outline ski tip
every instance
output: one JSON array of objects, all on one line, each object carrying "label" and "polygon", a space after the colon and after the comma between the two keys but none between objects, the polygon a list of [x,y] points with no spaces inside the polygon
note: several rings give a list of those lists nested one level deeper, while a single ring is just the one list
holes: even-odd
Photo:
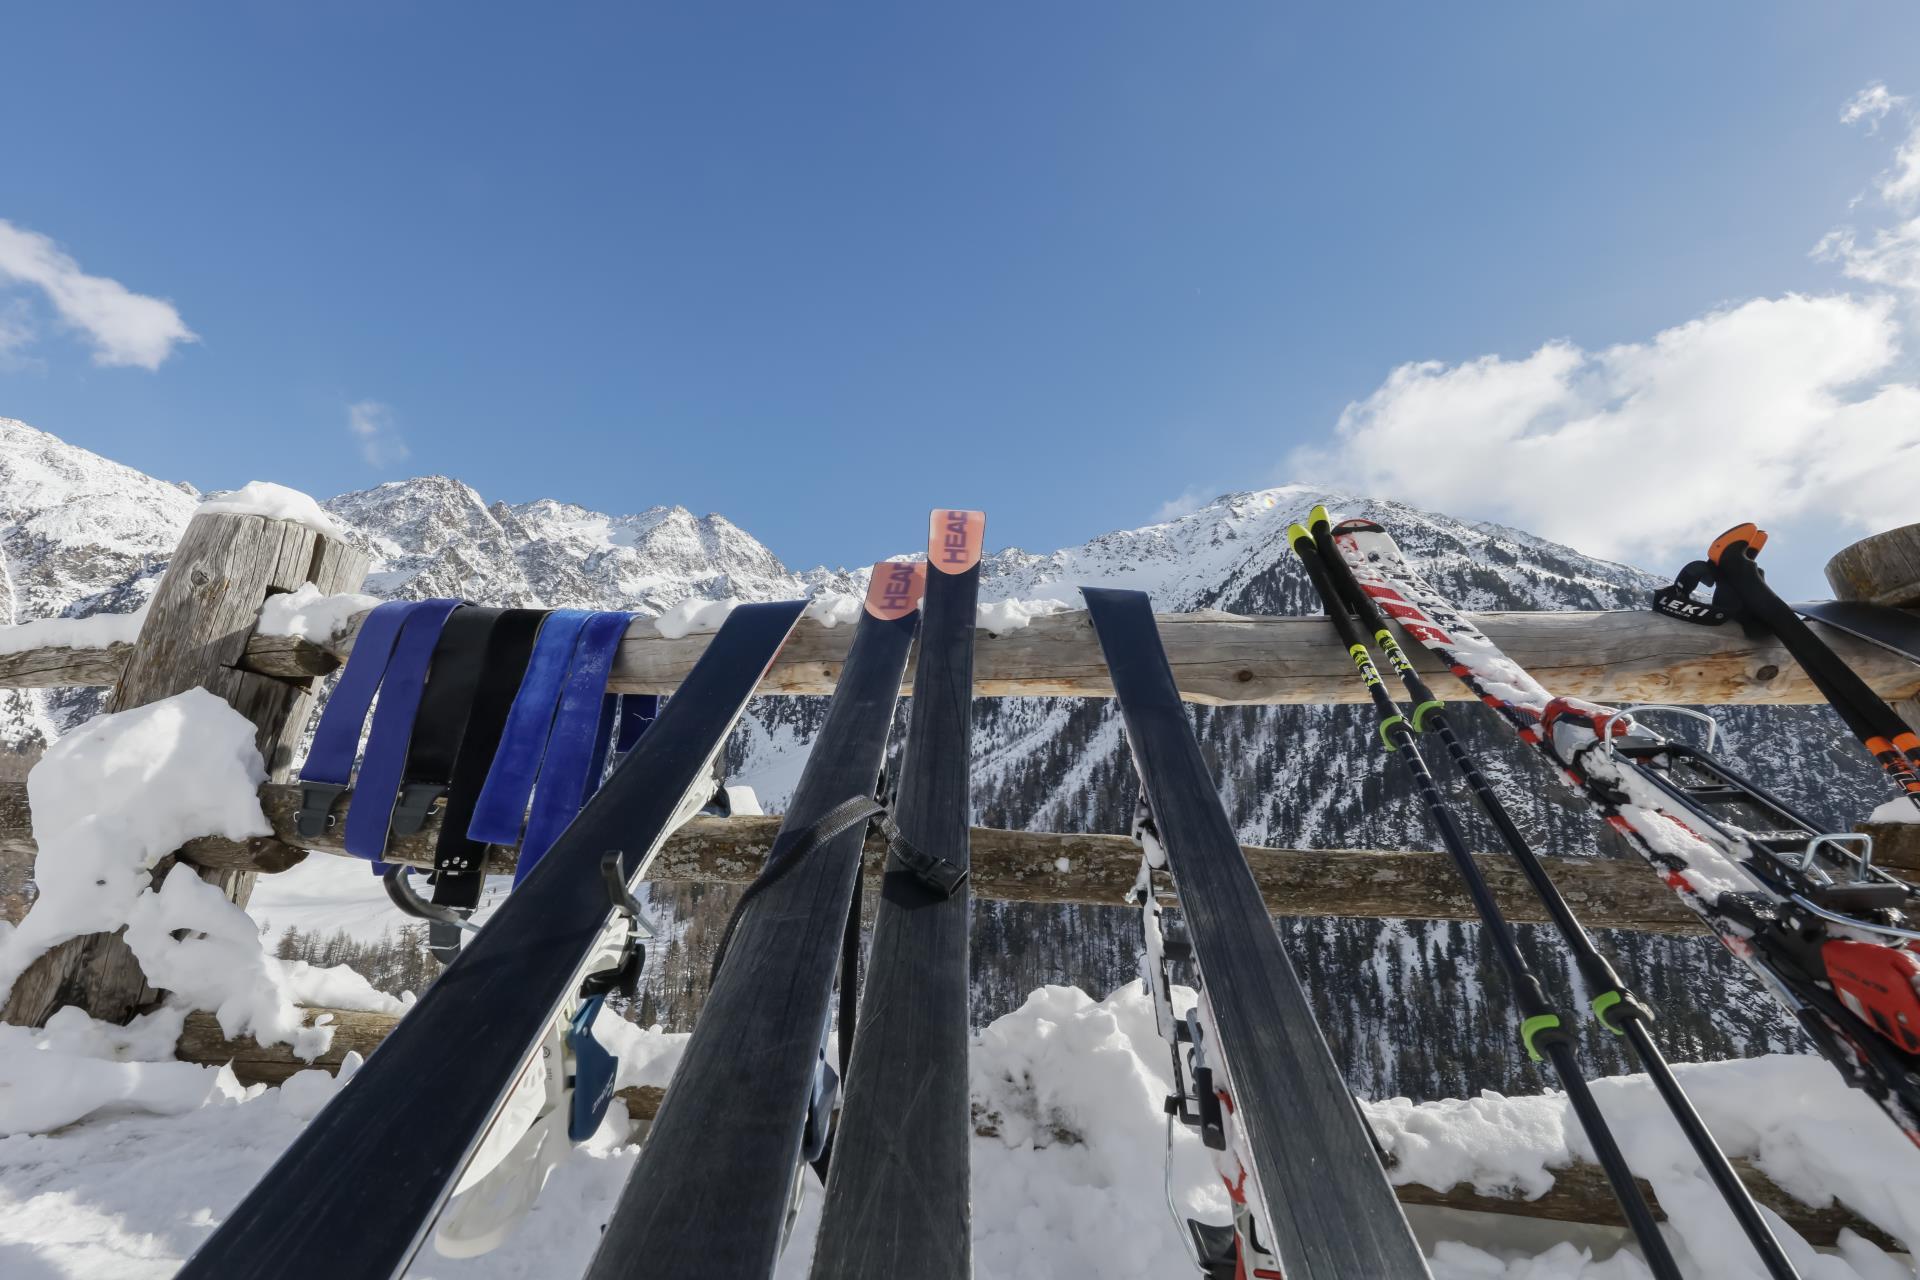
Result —
[{"label": "ski tip", "polygon": [[918,608],[924,589],[926,566],[924,562],[883,561],[873,567],[865,603],[866,612],[877,619],[891,621],[908,615]]},{"label": "ski tip", "polygon": [[1320,525],[1325,524],[1331,527],[1331,517],[1326,507],[1322,504],[1314,507],[1310,513],[1307,523],[1309,528],[1314,528]]},{"label": "ski tip", "polygon": [[1733,527],[1714,540],[1709,549],[1707,560],[1717,565],[1726,551],[1743,543],[1748,547],[1750,556],[1755,555],[1763,548],[1767,540],[1767,534],[1751,521]]},{"label": "ski tip", "polygon": [[1313,540],[1311,535],[1307,528],[1297,522],[1290,525],[1288,531],[1289,543],[1297,547],[1304,541],[1310,544]]},{"label": "ski tip", "polygon": [[981,511],[950,509],[936,509],[931,513],[928,546],[928,562],[936,569],[950,575],[965,573],[980,562],[984,541],[985,515]]},{"label": "ski tip", "polygon": [[1376,522],[1366,518],[1351,518],[1343,521],[1333,529],[1334,535],[1359,533],[1363,532],[1384,534],[1386,530]]}]

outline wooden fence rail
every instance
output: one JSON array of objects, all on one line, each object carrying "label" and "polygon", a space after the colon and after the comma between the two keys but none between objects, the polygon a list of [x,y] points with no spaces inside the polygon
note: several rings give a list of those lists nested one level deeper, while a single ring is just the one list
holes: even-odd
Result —
[{"label": "wooden fence rail", "polygon": [[[1557,693],[1617,704],[1652,701],[1690,704],[1819,703],[1819,693],[1780,646],[1746,637],[1737,627],[1704,628],[1642,612],[1478,614],[1486,634]],[[1160,630],[1184,698],[1197,703],[1220,705],[1364,703],[1366,695],[1326,621],[1305,617],[1247,617],[1210,612],[1160,615]],[[982,696],[1111,696],[1111,686],[1084,611],[1037,617],[1022,630],[980,637],[976,659],[976,692]],[[704,634],[668,640],[646,618],[633,623],[614,664],[608,688],[618,692],[671,693],[709,641]],[[854,628],[828,627],[804,619],[767,674],[761,693],[827,695],[835,688]],[[118,645],[96,650],[42,649],[0,655],[0,689],[112,684],[132,646]],[[324,647],[291,637],[252,636],[245,644],[244,670],[297,681],[332,671],[351,650],[355,627]],[[1848,636],[1828,631],[1827,638],[1881,695],[1894,702],[1920,695],[1920,667]],[[1471,701],[1465,687],[1438,667],[1423,648],[1411,650],[1440,697]]]},{"label": "wooden fence rail", "polygon": [[[1289,916],[1389,917],[1465,921],[1477,918],[1447,855],[1428,851],[1331,849],[1305,850],[1242,847],[1270,911]],[[973,894],[988,900],[1120,906],[1135,880],[1139,847],[1127,836],[1016,831],[976,827],[971,832]],[[1638,858],[1559,858],[1549,860],[1556,883],[1587,924],[1661,933],[1700,933],[1698,920]],[[648,873],[651,880],[745,884],[758,873],[779,826],[778,817],[696,818],[670,837]],[[279,871],[302,859],[309,852],[347,857],[337,827],[318,837],[301,837],[293,826],[300,793],[293,784],[263,786],[260,799],[275,833],[242,841],[206,836],[187,843],[180,856],[202,868]],[[1511,920],[1539,923],[1548,919],[1510,857],[1486,852],[1475,857]],[[30,855],[33,848],[23,785],[0,783],[0,854]],[[429,868],[440,819],[437,810],[419,833],[394,838],[385,857],[392,863]],[[1880,862],[1894,868],[1920,869],[1920,848],[1895,844]],[[886,847],[877,833],[865,849],[870,869],[878,869]],[[511,872],[513,852],[496,848],[490,871]]]}]

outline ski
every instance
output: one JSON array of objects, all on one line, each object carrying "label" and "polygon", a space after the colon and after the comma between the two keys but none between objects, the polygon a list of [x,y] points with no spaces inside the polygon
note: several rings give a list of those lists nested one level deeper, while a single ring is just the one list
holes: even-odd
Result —
[{"label": "ski", "polygon": [[[1164,653],[1148,597],[1139,591],[1083,588],[1141,781],[1145,813],[1136,831],[1145,851],[1139,894],[1147,940],[1145,973],[1163,1035],[1174,1043],[1175,1095],[1168,1100],[1169,1126],[1176,1116],[1196,1126],[1214,1156],[1235,1208],[1232,1228],[1187,1223],[1196,1262],[1205,1276],[1338,1280],[1428,1276],[1428,1269],[1381,1165],[1372,1137],[1325,1041],[1242,854],[1205,762]],[[1201,977],[1200,1004],[1185,1018],[1173,1016],[1163,961],[1189,953]],[[1164,936],[1152,880],[1153,870],[1168,871],[1187,927],[1185,941]]]},{"label": "ski", "polygon": [[969,863],[973,650],[984,520],[980,512],[939,509],[931,515],[927,573],[908,734],[898,774],[889,852],[875,913],[865,986],[859,1002],[841,1120],[836,1132],[811,1272],[815,1280],[964,1280],[971,1275],[969,1143],[972,1135],[968,1076],[970,895],[965,882]]},{"label": "ski", "polygon": [[[737,907],[716,962],[714,979],[672,1083],[606,1227],[588,1275],[593,1280],[649,1276],[739,1278],[771,1275],[784,1243],[800,1169],[822,1156],[837,1078],[825,1055],[835,977],[859,882],[862,850],[907,660],[917,626],[924,565],[894,562],[874,566],[864,611],[827,713],[763,870]],[[853,1018],[853,973],[840,973],[844,1017]]]},{"label": "ski", "polygon": [[1909,610],[1851,601],[1821,601],[1792,605],[1793,610],[1802,616],[1875,645],[1909,661],[1920,664],[1920,616]]},{"label": "ski", "polygon": [[[511,1100],[520,1113],[541,1114],[540,1089],[569,1084],[555,1062],[540,1062],[543,1045],[558,1045],[605,1090],[580,1099],[586,1111],[604,1105],[613,1083],[605,1052],[590,1040],[591,1019],[607,986],[638,974],[630,891],[672,830],[709,798],[709,766],[802,611],[804,602],[739,606],[729,615],[650,731],[556,842],[534,873],[503,904],[337,1096],[325,1107],[178,1274],[196,1280],[330,1280],[343,1275],[365,1280],[396,1276],[407,1266],[482,1140],[508,1146],[518,1135],[494,1119]],[[493,1187],[507,1201],[525,1201],[525,1186]],[[575,1003],[580,1009],[565,1028],[555,1029],[556,1015]],[[505,1163],[544,1172],[544,1160]],[[594,962],[618,956],[616,967],[601,971]]]},{"label": "ski", "polygon": [[[1388,532],[1372,521],[1349,520],[1333,529],[1334,541],[1364,589],[1407,634],[1442,658],[1451,672],[1547,758],[1775,996],[1847,1081],[1867,1093],[1908,1137],[1920,1144],[1920,963],[1909,946],[1920,934],[1903,924],[1915,890],[1872,865],[1866,837],[1823,830],[1712,757],[1710,733],[1704,749],[1665,738],[1627,712],[1550,694],[1413,571]],[[1689,709],[1640,707],[1641,717],[1658,710],[1711,720]]]},{"label": "ski", "polygon": [[[1598,1023],[1612,1034],[1626,1038],[1773,1280],[1800,1280],[1768,1223],[1669,1067],[1648,1029],[1655,1015],[1623,982],[1589,937],[1451,725],[1447,711],[1401,649],[1374,601],[1365,593],[1332,539],[1331,521],[1324,507],[1313,509],[1308,528],[1293,526],[1289,536],[1342,642],[1353,657],[1381,718],[1381,742],[1406,767],[1472,899],[1517,996],[1523,1041],[1531,1058],[1550,1061],[1654,1273],[1677,1276],[1677,1265],[1574,1057],[1574,1039],[1545,997],[1421,755],[1415,739],[1437,737],[1551,917],[1594,996],[1591,1007]],[[1415,708],[1409,720],[1385,691],[1361,633],[1368,632],[1402,683]]]}]

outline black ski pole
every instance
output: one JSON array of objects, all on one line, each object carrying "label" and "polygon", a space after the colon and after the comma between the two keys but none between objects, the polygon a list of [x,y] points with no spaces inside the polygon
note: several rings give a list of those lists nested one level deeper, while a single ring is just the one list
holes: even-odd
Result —
[{"label": "black ski pole", "polygon": [[1625,1037],[1774,1280],[1800,1280],[1751,1195],[1672,1072],[1648,1028],[1655,1015],[1624,983],[1606,957],[1599,951],[1448,721],[1445,710],[1400,648],[1377,604],[1368,596],[1335,543],[1326,508],[1317,506],[1310,515],[1311,535],[1327,573],[1342,600],[1373,635],[1415,704],[1414,728],[1436,732],[1459,771],[1552,919],[1594,996],[1590,1004],[1597,1021],[1611,1033]]},{"label": "black ski pole", "polygon": [[1681,1280],[1681,1272],[1574,1058],[1572,1036],[1550,1004],[1520,950],[1503,913],[1465,845],[1465,841],[1415,743],[1414,730],[1387,691],[1368,650],[1328,576],[1311,532],[1295,524],[1288,536],[1344,646],[1350,653],[1380,718],[1380,737],[1388,752],[1402,761],[1463,881],[1513,987],[1521,1016],[1521,1039],[1530,1059],[1550,1061],[1656,1278]]},{"label": "black ski pole", "polygon": [[1767,539],[1766,533],[1749,522],[1729,530],[1714,541],[1707,556],[1717,583],[1713,602],[1734,617],[1753,621],[1785,646],[1857,738],[1917,808],[1920,803],[1920,738],[1768,585],[1755,560]]}]

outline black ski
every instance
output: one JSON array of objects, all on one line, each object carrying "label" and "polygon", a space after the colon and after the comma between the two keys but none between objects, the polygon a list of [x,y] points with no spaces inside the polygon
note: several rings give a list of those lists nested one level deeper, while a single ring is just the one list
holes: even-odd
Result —
[{"label": "black ski", "polygon": [[[1324,1040],[1243,856],[1176,687],[1145,593],[1084,588],[1092,620],[1109,669],[1151,820],[1151,838],[1165,854],[1202,984],[1200,1030],[1186,1030],[1197,1086],[1191,1103],[1201,1111],[1209,1146],[1228,1147],[1239,1157],[1240,1186],[1228,1188],[1256,1218],[1258,1238],[1239,1240],[1241,1274],[1266,1274],[1247,1258],[1253,1249],[1271,1256],[1288,1280],[1357,1280],[1428,1276],[1427,1266],[1385,1175],[1368,1130]],[[1231,1254],[1202,1262],[1235,1275]],[[1205,1227],[1193,1232],[1204,1248],[1209,1243]]]},{"label": "black ski", "polygon": [[968,1079],[970,894],[967,889],[973,644],[984,517],[978,512],[941,510],[933,513],[922,623],[908,733],[894,808],[895,835],[881,886],[845,1093],[811,1271],[816,1280],[964,1280],[971,1275],[969,1143],[972,1133]]},{"label": "black ski", "polygon": [[405,1269],[495,1114],[570,997],[620,909],[612,891],[636,883],[668,834],[709,797],[711,762],[803,609],[804,602],[740,606],[729,616],[647,735],[547,853],[543,861],[397,1026],[358,1074],[315,1119],[178,1274],[191,1280],[326,1280],[391,1278]]},{"label": "black ski", "polygon": [[[835,1081],[824,1055],[836,970],[859,878],[862,849],[915,628],[924,565],[885,562],[875,566],[866,605],[830,707],[761,875],[737,908],[705,1003],[672,1084],[599,1244],[589,1280],[649,1276],[738,1279],[771,1274],[784,1242],[797,1173],[826,1137]],[[841,974],[845,1018],[853,1018],[853,974]]]},{"label": "black ski", "polygon": [[1793,610],[1803,616],[1877,646],[1920,665],[1920,616],[1909,610],[1851,601],[1821,601],[1792,605]]}]

